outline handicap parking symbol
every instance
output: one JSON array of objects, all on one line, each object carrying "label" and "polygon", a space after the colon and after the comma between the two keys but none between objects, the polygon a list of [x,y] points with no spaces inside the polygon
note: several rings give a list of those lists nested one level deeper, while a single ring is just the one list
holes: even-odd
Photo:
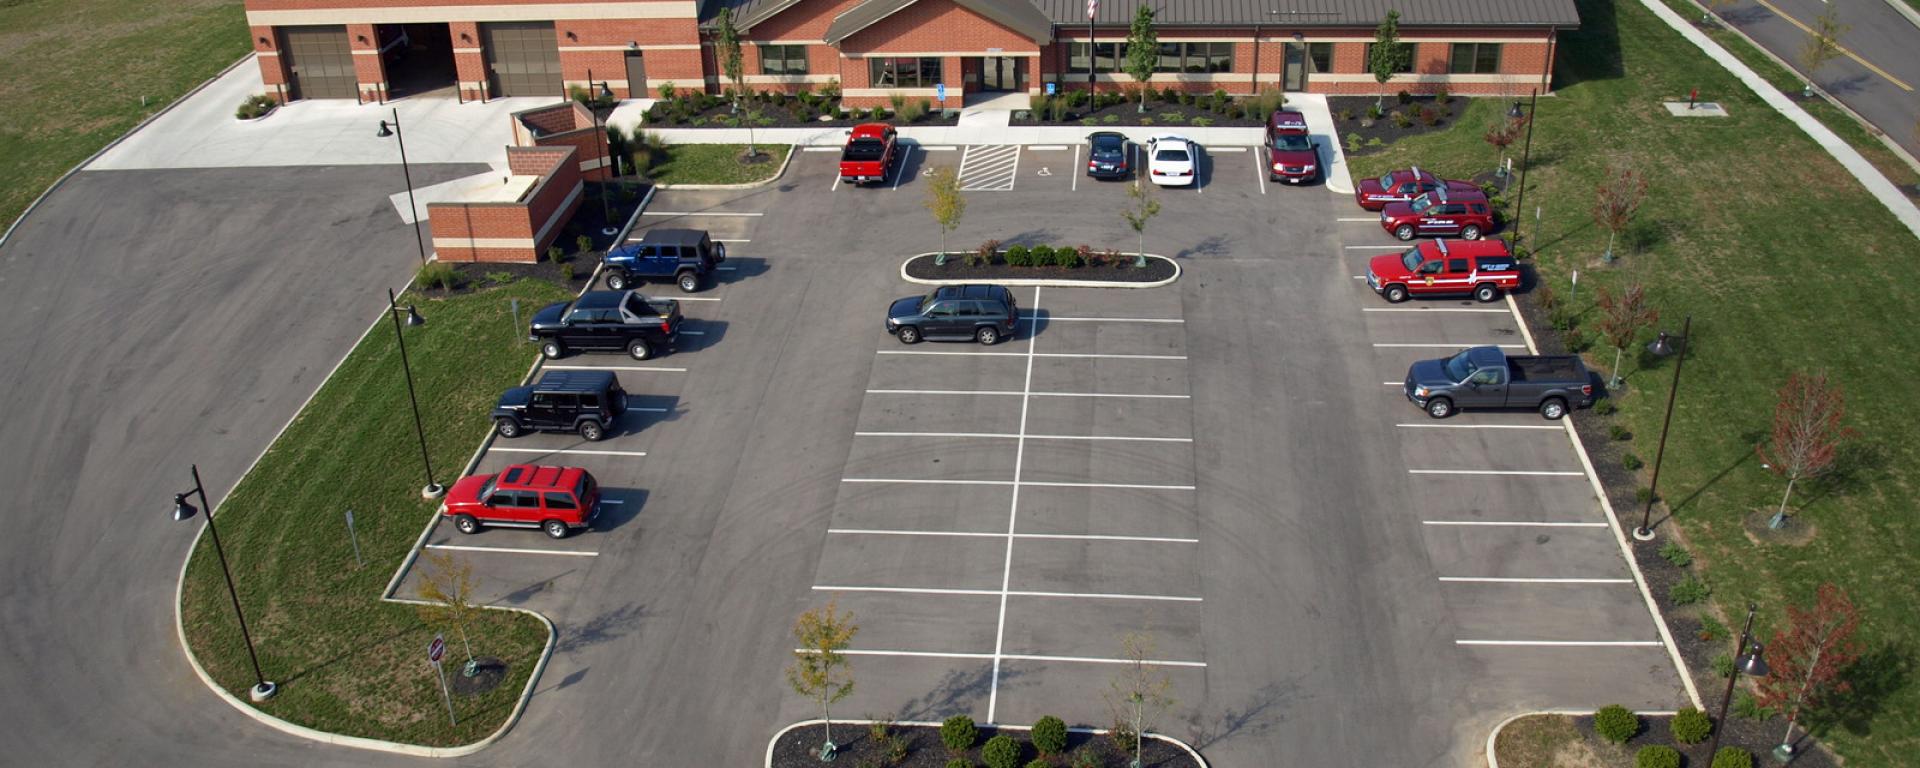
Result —
[{"label": "handicap parking symbol", "polygon": [[1051,176],[1050,170],[1046,167],[1040,167],[1036,175],[1044,177]]}]

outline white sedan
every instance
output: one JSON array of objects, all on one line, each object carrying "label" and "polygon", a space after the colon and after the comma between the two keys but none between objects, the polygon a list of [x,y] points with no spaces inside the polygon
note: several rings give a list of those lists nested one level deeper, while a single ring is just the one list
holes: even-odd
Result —
[{"label": "white sedan", "polygon": [[1163,186],[1191,186],[1196,182],[1199,147],[1188,138],[1172,134],[1160,134],[1150,138],[1147,143],[1149,177],[1153,183]]}]

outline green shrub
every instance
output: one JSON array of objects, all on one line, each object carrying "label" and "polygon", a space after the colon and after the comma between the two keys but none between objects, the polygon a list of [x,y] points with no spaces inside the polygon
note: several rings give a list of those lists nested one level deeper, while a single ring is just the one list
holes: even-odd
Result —
[{"label": "green shrub", "polygon": [[1408,91],[1403,89],[1397,92],[1395,96],[1398,103],[1404,106],[1410,104],[1413,100],[1413,95]]},{"label": "green shrub", "polygon": [[575,266],[571,263],[564,263],[559,265],[559,273],[563,281],[572,281],[575,276]]},{"label": "green shrub", "polygon": [[[1711,615],[1701,615],[1701,627],[1698,634],[1702,641],[1711,641],[1722,638],[1730,637],[1728,629]],[[1729,669],[1731,669],[1731,659],[1729,658]]]},{"label": "green shrub", "polygon": [[1595,712],[1594,719],[1594,728],[1596,733],[1604,739],[1616,743],[1624,743],[1639,732],[1641,725],[1639,716],[1622,706],[1617,704],[1604,706]]},{"label": "green shrub", "polygon": [[1407,128],[1411,126],[1414,119],[1407,114],[1399,110],[1395,110],[1390,113],[1390,120],[1396,127],[1403,128]]},{"label": "green shrub", "polygon": [[1101,119],[1102,124],[1113,125],[1119,123],[1119,115],[1110,113],[1105,115]]},{"label": "green shrub", "polygon": [[1632,433],[1624,425],[1618,424],[1609,425],[1609,438],[1615,441],[1626,441],[1632,439]]},{"label": "green shrub", "polygon": [[1340,120],[1345,121],[1351,121],[1354,117],[1354,111],[1350,108],[1341,108],[1337,114]]},{"label": "green shrub", "polygon": [[1434,97],[1434,101],[1439,104],[1444,105],[1449,104],[1452,99],[1452,95],[1443,87],[1436,91]]},{"label": "green shrub", "polygon": [[981,758],[989,768],[1020,768],[1019,761],[1022,751],[1019,743],[1009,736],[1004,734],[994,736],[986,742],[981,751]]},{"label": "green shrub", "polygon": [[1054,764],[1048,759],[1041,757],[1037,757],[1027,763],[1026,768],[1055,768]]},{"label": "green shrub", "polygon": [[1378,120],[1383,116],[1383,109],[1377,104],[1367,106],[1365,113],[1368,119],[1373,120]]},{"label": "green shrub", "polygon": [[[1563,332],[1563,346],[1571,353],[1578,354],[1590,349],[1593,340],[1584,332],[1574,328]],[[1638,467],[1638,459],[1634,458],[1634,468]]]},{"label": "green shrub", "polygon": [[451,290],[459,286],[461,274],[449,263],[436,260],[421,266],[416,274],[416,283],[424,287]]},{"label": "green shrub", "polygon": [[1068,764],[1070,768],[1101,768],[1103,761],[1090,744],[1081,747],[1073,752]]},{"label": "green shrub", "polygon": [[1065,751],[1068,739],[1068,732],[1064,721],[1057,717],[1049,715],[1040,718],[1035,724],[1030,734],[1030,738],[1035,747],[1042,755],[1049,756],[1057,755]]},{"label": "green shrub", "polygon": [[837,78],[830,78],[820,89],[820,94],[827,99],[832,100],[838,100],[841,96],[841,87],[840,82]]},{"label": "green shrub", "polygon": [[1663,745],[1650,745],[1640,749],[1635,756],[1635,768],[1681,768],[1681,754],[1671,747]]},{"label": "green shrub", "polygon": [[1637,455],[1630,453],[1622,454],[1621,461],[1622,467],[1629,471],[1635,471],[1642,467],[1644,463]]},{"label": "green shrub", "polygon": [[1701,710],[1690,707],[1683,707],[1677,711],[1670,723],[1670,730],[1674,739],[1682,744],[1696,744],[1706,739],[1712,732],[1713,724],[1710,718]]},{"label": "green shrub", "polygon": [[1142,126],[1151,126],[1155,124],[1153,117],[1141,117],[1138,123]]},{"label": "green shrub", "polygon": [[908,103],[901,113],[902,119],[911,122],[924,119],[930,111],[930,102],[925,99],[919,99]]},{"label": "green shrub", "polygon": [[1736,694],[1732,709],[1735,715],[1749,720],[1765,720],[1773,716],[1773,708],[1762,706],[1753,695],[1745,691],[1741,691]]},{"label": "green shrub", "polygon": [[1067,268],[1074,268],[1080,266],[1082,258],[1077,248],[1063,245],[1054,247],[1052,263],[1056,266]]},{"label": "green shrub", "polygon": [[1722,747],[1714,754],[1710,768],[1753,768],[1753,758],[1751,754],[1738,747]]},{"label": "green shrub", "polygon": [[1635,489],[1635,500],[1637,505],[1644,507],[1654,501],[1655,497],[1655,491],[1650,487],[1646,486],[1642,486]]},{"label": "green shrub", "polygon": [[1671,602],[1677,605],[1687,605],[1704,601],[1711,593],[1711,587],[1704,581],[1691,575],[1669,588],[1668,596]]},{"label": "green shrub", "polygon": [[1717,679],[1724,679],[1732,676],[1735,671],[1735,661],[1729,653],[1721,653],[1715,655],[1710,661],[1710,668]]},{"label": "green shrub", "polygon": [[577,253],[583,254],[587,253],[593,249],[594,242],[592,237],[584,234],[576,238]]},{"label": "green shrub", "polygon": [[1596,414],[1604,416],[1614,414],[1618,409],[1617,403],[1609,399],[1599,401],[1591,408]]},{"label": "green shrub", "polygon": [[1186,120],[1186,114],[1178,112],[1163,112],[1158,116],[1161,121],[1171,125],[1183,124]]},{"label": "green shrub", "polygon": [[1378,137],[1370,137],[1364,145],[1370,148],[1383,146],[1384,144],[1383,140]]},{"label": "green shrub", "polygon": [[1108,737],[1111,744],[1122,754],[1132,754],[1135,747],[1136,736],[1131,723],[1124,720],[1117,720],[1108,730]]},{"label": "green shrub", "polygon": [[975,768],[974,763],[968,759],[960,757],[954,757],[947,762],[945,768]]},{"label": "green shrub", "polygon": [[977,739],[978,729],[971,717],[964,715],[956,715],[945,719],[940,728],[940,738],[942,743],[950,753],[958,755],[970,750]]},{"label": "green shrub", "polygon": [[1358,153],[1362,146],[1362,137],[1356,133],[1348,133],[1346,143],[1346,149],[1348,153]]},{"label": "green shrub", "polygon": [[663,101],[674,99],[676,89],[675,84],[671,81],[667,81],[662,83],[657,89],[658,98]]},{"label": "green shrub", "polygon": [[1211,118],[1205,117],[1195,117],[1190,122],[1191,125],[1195,127],[1208,127],[1214,124],[1215,121]]},{"label": "green shrub", "polygon": [[1028,266],[1042,267],[1049,266],[1053,263],[1053,249],[1049,246],[1043,244],[1031,246]]},{"label": "green shrub", "polygon": [[564,260],[565,256],[564,249],[556,245],[548,247],[545,254],[549,262],[558,265]]},{"label": "green shrub", "polygon": [[1690,552],[1673,539],[1667,539],[1658,550],[1658,555],[1676,567],[1686,567],[1691,564],[1692,560]]},{"label": "green shrub", "polygon": [[1095,118],[1087,117],[1079,121],[1082,126],[1091,127],[1095,126],[1099,123]]},{"label": "green shrub", "polygon": [[906,96],[897,92],[889,94],[888,98],[893,110],[897,114],[905,107],[906,101]]},{"label": "green shrub", "polygon": [[235,113],[237,119],[248,120],[261,117],[278,105],[277,101],[264,94],[255,94],[244,98]]},{"label": "green shrub", "polygon": [[1003,257],[1005,263],[1011,266],[1029,266],[1032,262],[1032,250],[1025,245],[1016,245],[1007,249]]},{"label": "green shrub", "polygon": [[500,285],[505,285],[515,282],[518,278],[514,273],[505,271],[494,271],[486,273],[486,277],[489,282]]}]

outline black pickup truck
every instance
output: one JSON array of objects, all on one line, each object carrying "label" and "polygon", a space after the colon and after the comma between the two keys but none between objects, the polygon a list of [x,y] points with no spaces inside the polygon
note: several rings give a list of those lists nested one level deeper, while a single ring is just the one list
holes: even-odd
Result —
[{"label": "black pickup truck", "polygon": [[531,319],[529,339],[541,344],[541,352],[547,359],[559,359],[572,350],[625,351],[635,360],[648,360],[675,345],[683,318],[677,301],[649,299],[633,291],[589,291],[574,301],[551,304],[537,311]]},{"label": "black pickup truck", "polygon": [[1485,346],[1466,349],[1448,358],[1415,362],[1410,368],[1403,386],[1405,396],[1435,419],[1444,418],[1464,408],[1536,408],[1545,419],[1561,419],[1570,409],[1591,406],[1593,389],[1588,371],[1577,356],[1507,356],[1500,347]]}]

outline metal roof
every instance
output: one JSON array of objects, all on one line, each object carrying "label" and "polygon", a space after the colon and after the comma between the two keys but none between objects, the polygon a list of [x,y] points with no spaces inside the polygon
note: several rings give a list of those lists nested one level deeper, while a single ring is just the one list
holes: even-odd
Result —
[{"label": "metal roof", "polygon": [[[1028,0],[952,0],[958,5],[1005,26],[1037,43],[1046,43],[1052,40],[1052,21]],[[836,44],[883,19],[912,5],[917,0],[866,0],[834,18],[824,36],[824,41],[829,44]]]},{"label": "metal roof", "polygon": [[[1400,24],[1407,27],[1446,26],[1533,26],[1578,27],[1579,19],[1574,0],[1177,0],[1101,0],[1094,23],[1105,26],[1129,26],[1138,6],[1145,2],[1155,9],[1157,25],[1244,26],[1255,24],[1313,27],[1320,26],[1376,26],[1390,10],[1400,10]],[[1062,25],[1087,23],[1085,0],[1029,0],[1051,20]]]}]

